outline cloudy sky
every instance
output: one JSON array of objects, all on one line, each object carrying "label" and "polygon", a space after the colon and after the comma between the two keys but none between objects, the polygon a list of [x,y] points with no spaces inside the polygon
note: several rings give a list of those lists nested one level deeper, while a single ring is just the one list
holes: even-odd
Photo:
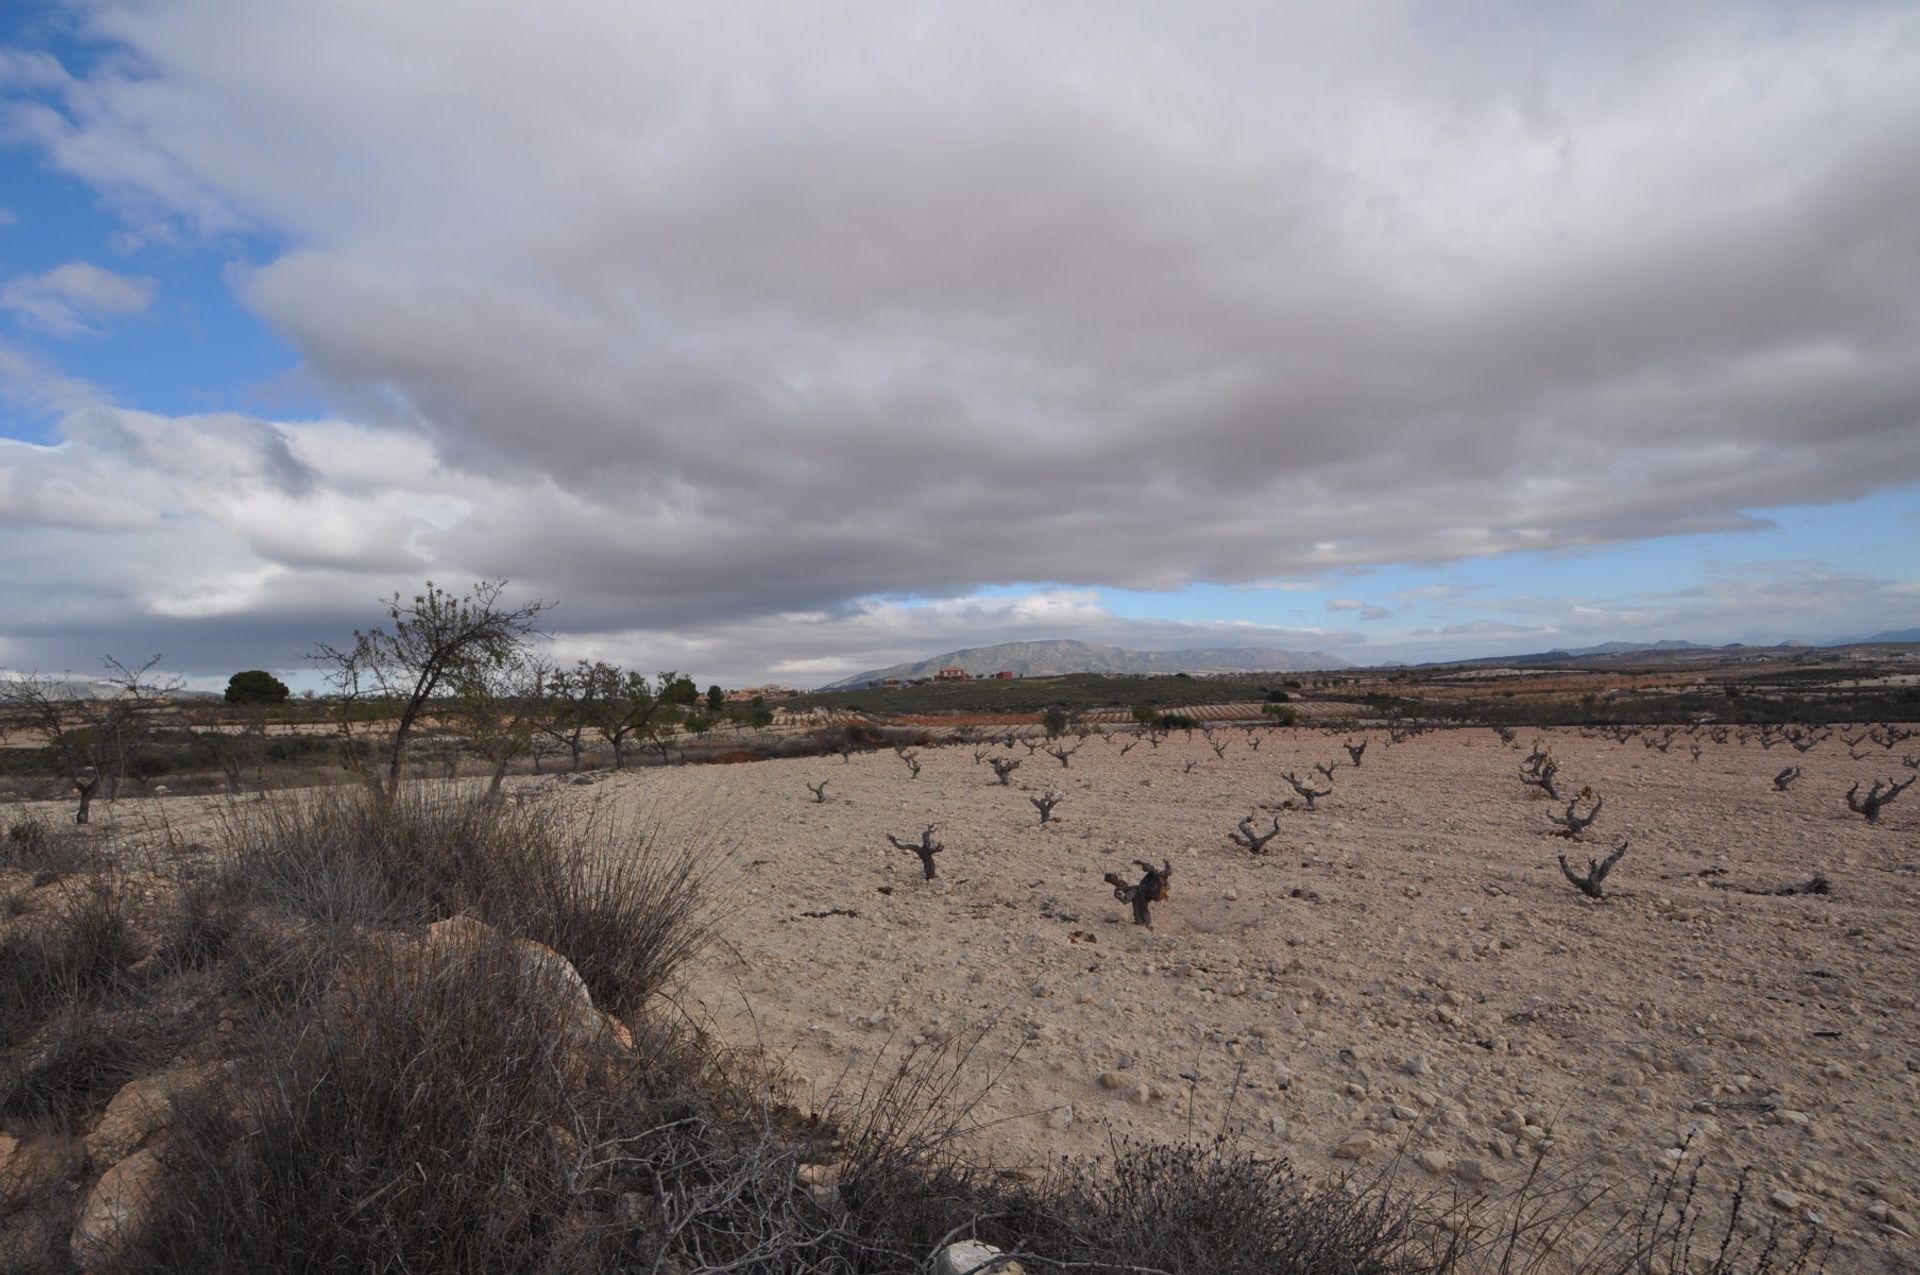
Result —
[{"label": "cloudy sky", "polygon": [[1920,624],[1920,9],[1917,3],[1129,3],[511,0],[8,0],[0,9],[0,668],[86,668],[108,652],[217,682],[240,666],[299,670],[305,650],[379,618],[378,598],[426,580],[510,579],[514,596],[549,599],[560,649],[734,684],[771,678],[803,685],[965,644],[1064,636],[1156,647],[1232,643],[1328,650],[1358,661],[1464,656],[1620,639],[1815,640]]}]

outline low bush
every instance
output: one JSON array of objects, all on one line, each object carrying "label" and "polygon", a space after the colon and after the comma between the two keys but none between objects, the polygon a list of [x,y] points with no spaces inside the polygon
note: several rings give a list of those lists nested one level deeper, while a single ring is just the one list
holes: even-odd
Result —
[{"label": "low bush", "polygon": [[320,922],[378,928],[428,924],[457,914],[468,913],[511,935],[545,943],[572,961],[597,1000],[617,1009],[641,1004],[709,935],[714,912],[704,890],[708,865],[697,844],[669,850],[651,833],[624,831],[606,822],[571,827],[555,806],[493,802],[454,787],[419,784],[388,797],[361,787],[332,789],[248,807],[228,834],[233,850],[224,875],[228,888],[267,906]]}]

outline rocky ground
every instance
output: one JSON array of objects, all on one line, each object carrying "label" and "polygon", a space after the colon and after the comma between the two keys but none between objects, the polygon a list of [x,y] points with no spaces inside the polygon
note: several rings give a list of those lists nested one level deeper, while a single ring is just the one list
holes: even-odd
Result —
[{"label": "rocky ground", "polygon": [[[1668,751],[1565,731],[1522,731],[1511,748],[1487,729],[1422,734],[1397,744],[1375,731],[1357,768],[1341,745],[1361,735],[1219,727],[1153,747],[1130,734],[1088,739],[1068,761],[996,743],[983,751],[1020,759],[1004,787],[968,745],[921,749],[917,779],[894,752],[636,772],[584,781],[526,780],[518,788],[714,843],[726,895],[721,936],[680,994],[685,1008],[735,1041],[759,1041],[821,1105],[885,1078],[905,1052],[971,1049],[959,1087],[981,1095],[972,1147],[1010,1172],[1029,1172],[1065,1154],[1111,1154],[1118,1139],[1236,1136],[1318,1178],[1391,1172],[1415,1187],[1497,1193],[1521,1184],[1544,1143],[1547,1173],[1623,1184],[1592,1216],[1598,1225],[1638,1209],[1648,1180],[1679,1165],[1723,1197],[1747,1165],[1749,1216],[1815,1220],[1837,1237],[1828,1270],[1920,1270],[1914,1166],[1920,1165],[1920,788],[1868,825],[1842,798],[1853,781],[1908,774],[1896,751],[1855,762],[1837,736],[1806,752],[1682,736]],[[177,797],[104,809],[122,841],[185,849],[214,835],[214,802]],[[1552,751],[1565,797],[1589,786],[1606,804],[1581,843],[1551,837],[1557,805],[1519,782],[1521,757],[1536,742]],[[1133,859],[1172,863],[1171,894],[1140,929],[1101,877],[1140,875]],[[1624,839],[1629,847],[1600,902],[1581,897],[1555,859],[1601,857]],[[1338,760],[1329,795],[1302,810],[1281,775]],[[1247,814],[1280,833],[1256,856],[1227,837]],[[916,842],[932,824],[939,879],[887,837]],[[1758,894],[1818,875],[1827,894]],[[1061,800],[1045,826],[1029,799],[1051,789]],[[1771,779],[1790,763],[1803,773],[1785,793]]]}]

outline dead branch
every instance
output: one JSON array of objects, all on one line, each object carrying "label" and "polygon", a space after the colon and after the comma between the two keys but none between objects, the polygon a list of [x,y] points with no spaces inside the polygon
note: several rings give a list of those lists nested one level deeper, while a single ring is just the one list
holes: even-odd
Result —
[{"label": "dead branch", "polygon": [[1118,747],[1118,754],[1124,756],[1135,748],[1139,742],[1139,738],[1135,737],[1125,744]]},{"label": "dead branch", "polygon": [[1113,886],[1114,898],[1132,905],[1133,923],[1151,928],[1150,904],[1170,898],[1169,882],[1171,874],[1170,861],[1163,861],[1162,867],[1156,868],[1149,862],[1136,860],[1135,865],[1143,869],[1144,874],[1137,884],[1130,884],[1115,873],[1105,873],[1102,880]]},{"label": "dead branch", "polygon": [[1212,740],[1211,738],[1208,742],[1217,759],[1223,759],[1228,746],[1228,742],[1224,740]]},{"label": "dead branch", "polygon": [[1349,742],[1343,743],[1344,748],[1352,759],[1352,764],[1357,768],[1361,766],[1361,759],[1368,746],[1369,740],[1363,739],[1356,744]]},{"label": "dead branch", "polygon": [[1260,854],[1265,853],[1265,846],[1279,834],[1281,830],[1279,817],[1273,816],[1271,830],[1264,833],[1256,832],[1251,825],[1253,816],[1249,814],[1239,824],[1238,831],[1229,834],[1230,839],[1248,849],[1251,853]]},{"label": "dead branch", "polygon": [[1708,882],[1710,888],[1735,891],[1752,895],[1771,897],[1806,895],[1828,895],[1832,893],[1830,880],[1821,874],[1817,874],[1805,882],[1769,888],[1746,887],[1718,881]]},{"label": "dead branch", "polygon": [[1044,825],[1050,821],[1053,809],[1063,799],[1062,795],[1052,789],[1048,790],[1039,796],[1030,796],[1029,800],[1039,812],[1041,825]]},{"label": "dead branch", "polygon": [[818,784],[807,783],[807,787],[813,793],[816,804],[825,804],[825,791],[831,781],[823,781]]},{"label": "dead branch", "polygon": [[944,849],[943,844],[933,841],[933,835],[937,829],[937,825],[928,825],[923,831],[920,843],[916,845],[887,834],[887,840],[897,848],[913,853],[920,859],[925,880],[933,880],[936,876],[934,857]]},{"label": "dead branch", "polygon": [[1776,792],[1785,792],[1801,775],[1800,767],[1790,766],[1781,770],[1773,779],[1773,785]]},{"label": "dead branch", "polygon": [[[1582,833],[1597,817],[1603,806],[1604,798],[1593,796],[1591,789],[1583,789],[1581,793],[1568,803],[1564,817],[1548,813],[1548,821],[1559,826],[1557,831],[1550,835],[1578,839]],[[1593,803],[1589,811],[1583,816],[1575,812],[1579,802],[1585,798],[1591,798]]]},{"label": "dead branch", "polygon": [[1313,764],[1313,770],[1320,774],[1330,785],[1333,780],[1333,774],[1339,764],[1337,761],[1329,764]]},{"label": "dead branch", "polygon": [[1283,777],[1297,794],[1305,800],[1305,809],[1310,812],[1316,809],[1315,803],[1318,798],[1330,795],[1332,791],[1331,783],[1326,789],[1315,790],[1302,783],[1290,770],[1284,773]]},{"label": "dead branch", "polygon": [[1878,824],[1880,810],[1886,805],[1890,804],[1904,791],[1913,785],[1920,775],[1915,775],[1904,783],[1876,780],[1865,797],[1857,797],[1859,786],[1857,781],[1845,796],[1850,810],[1863,815],[1868,824]]},{"label": "dead branch", "polygon": [[1603,861],[1589,860],[1588,872],[1584,877],[1576,874],[1569,865],[1564,854],[1558,857],[1560,866],[1566,878],[1584,894],[1595,899],[1603,898],[1603,881],[1627,851],[1628,843],[1624,841]]},{"label": "dead branch", "polygon": [[1558,793],[1554,783],[1559,764],[1548,754],[1536,753],[1537,760],[1530,758],[1530,765],[1523,766],[1520,778],[1523,784],[1539,788],[1550,798],[1558,800]]}]

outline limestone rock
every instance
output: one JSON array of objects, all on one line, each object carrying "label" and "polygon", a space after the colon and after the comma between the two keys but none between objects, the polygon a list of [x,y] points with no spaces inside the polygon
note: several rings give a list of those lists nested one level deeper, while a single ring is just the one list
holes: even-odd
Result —
[{"label": "limestone rock", "polygon": [[70,1239],[73,1261],[84,1272],[107,1271],[116,1265],[125,1247],[144,1228],[158,1194],[162,1166],[157,1152],[150,1148],[137,1151],[110,1167],[98,1180],[84,1202]]},{"label": "limestone rock", "polygon": [[219,1070],[217,1063],[169,1070],[130,1081],[117,1092],[86,1141],[88,1157],[95,1166],[110,1166],[124,1159],[172,1122],[176,1101],[213,1077]]},{"label": "limestone rock", "polygon": [[[965,1240],[946,1246],[936,1255],[933,1266],[934,1275],[969,1275],[987,1265],[989,1261],[1001,1255],[1002,1250],[977,1240]],[[988,1268],[992,1275],[1023,1275],[1024,1268],[1017,1262],[1008,1261]]]}]

